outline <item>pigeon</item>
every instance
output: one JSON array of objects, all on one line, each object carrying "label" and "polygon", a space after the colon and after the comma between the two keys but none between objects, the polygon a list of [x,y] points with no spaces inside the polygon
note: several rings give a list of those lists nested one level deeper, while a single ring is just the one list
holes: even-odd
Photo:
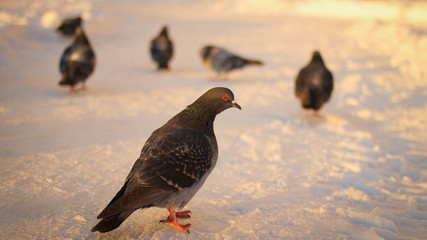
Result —
[{"label": "pigeon", "polygon": [[314,110],[315,115],[318,116],[318,112],[322,105],[328,101],[331,95],[333,88],[333,75],[326,67],[319,51],[314,51],[312,58],[309,64],[302,68],[298,74],[295,83],[295,95],[299,100],[303,109],[306,110]]},{"label": "pigeon", "polygon": [[173,44],[171,40],[169,39],[168,34],[168,27],[164,26],[161,31],[157,37],[151,40],[150,46],[150,50],[152,58],[158,65],[158,69],[161,70],[168,70],[169,68],[169,62],[171,59],[173,55]]},{"label": "pigeon", "polygon": [[213,79],[225,79],[227,74],[231,71],[235,69],[242,68],[248,65],[263,65],[263,62],[256,60],[246,59],[228,51],[225,49],[218,47],[209,45],[204,47],[200,50],[200,54],[205,65],[209,68],[215,71],[218,75]]},{"label": "pigeon", "polygon": [[68,18],[64,20],[61,24],[56,30],[66,36],[74,36],[76,28],[81,27],[82,23],[82,18],[79,16],[72,18]]},{"label": "pigeon", "polygon": [[91,231],[107,232],[116,228],[137,209],[155,207],[166,208],[169,212],[168,218],[159,222],[168,223],[182,231],[189,233],[190,224],[182,225],[178,223],[177,218],[189,218],[191,211],[178,211],[186,205],[201,187],[217,162],[218,148],[213,126],[216,115],[225,110],[232,107],[241,109],[240,105],[235,102],[233,92],[227,88],[217,87],[209,90],[162,126],[153,132],[142,148],[140,156],[135,162],[122,187],[97,218],[102,219]]},{"label": "pigeon", "polygon": [[87,78],[91,75],[95,67],[96,59],[95,54],[87,37],[84,32],[82,27],[77,27],[75,33],[75,39],[73,43],[65,49],[61,57],[59,67],[60,71],[62,75],[62,79],[60,80],[59,85],[68,85],[71,87],[71,91],[75,91],[75,85],[80,82],[82,83],[82,89],[85,89],[85,82]]}]

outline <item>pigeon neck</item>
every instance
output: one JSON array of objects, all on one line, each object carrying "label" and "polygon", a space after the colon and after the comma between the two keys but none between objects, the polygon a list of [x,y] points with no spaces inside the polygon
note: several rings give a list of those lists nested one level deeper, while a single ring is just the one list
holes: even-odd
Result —
[{"label": "pigeon neck", "polygon": [[80,43],[85,43],[90,44],[85,34],[81,28],[78,32],[78,36],[77,34],[75,41],[77,44],[77,42]]},{"label": "pigeon neck", "polygon": [[213,123],[215,119],[216,115],[216,111],[211,111],[197,104],[193,103],[194,104],[190,105],[179,114],[177,116],[177,121],[180,126],[199,131],[209,135],[213,135]]}]

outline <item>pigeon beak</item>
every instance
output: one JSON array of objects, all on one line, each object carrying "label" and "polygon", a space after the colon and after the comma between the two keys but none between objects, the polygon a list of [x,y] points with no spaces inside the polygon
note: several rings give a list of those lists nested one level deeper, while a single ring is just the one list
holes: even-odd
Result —
[{"label": "pigeon beak", "polygon": [[232,107],[236,108],[240,110],[241,110],[241,106],[234,100],[232,102],[231,100],[232,106]]}]

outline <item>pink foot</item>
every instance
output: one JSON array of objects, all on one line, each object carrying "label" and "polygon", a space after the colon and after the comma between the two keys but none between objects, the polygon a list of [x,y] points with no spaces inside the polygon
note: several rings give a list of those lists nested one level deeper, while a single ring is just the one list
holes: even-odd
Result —
[{"label": "pink foot", "polygon": [[318,118],[322,118],[318,111],[315,110],[314,112],[314,116]]},{"label": "pink foot", "polygon": [[85,83],[82,83],[82,85],[80,89],[81,90],[87,90]]},{"label": "pink foot", "polygon": [[187,229],[192,225],[190,224],[182,225],[177,222],[177,218],[188,218],[190,217],[189,213],[192,213],[189,211],[175,212],[172,208],[168,209],[168,210],[170,214],[166,220],[161,220],[160,223],[169,223],[174,227],[175,227],[180,230],[187,233],[189,233],[191,232]]}]

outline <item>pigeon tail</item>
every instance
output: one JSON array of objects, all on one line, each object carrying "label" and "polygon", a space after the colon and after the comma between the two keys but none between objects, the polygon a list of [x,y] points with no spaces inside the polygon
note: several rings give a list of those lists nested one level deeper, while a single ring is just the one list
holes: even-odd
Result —
[{"label": "pigeon tail", "polygon": [[309,91],[311,106],[314,110],[316,105],[316,104],[318,100],[318,98],[315,90],[314,89],[310,89]]},{"label": "pigeon tail", "polygon": [[66,79],[63,79],[59,81],[59,85],[62,86],[66,85],[70,85],[69,82],[68,83]]},{"label": "pigeon tail", "polygon": [[308,109],[312,108],[312,96],[314,95],[310,89],[305,89],[301,96],[301,104],[304,109]]},{"label": "pigeon tail", "polygon": [[65,73],[63,77],[59,82],[59,85],[62,86],[67,86],[65,85],[72,86],[74,85],[77,84],[72,81],[70,81],[70,80],[66,75]]},{"label": "pigeon tail", "polygon": [[79,81],[75,79],[74,79],[71,77],[66,73],[64,73],[61,79],[58,84],[61,86],[69,86],[73,87],[78,84]]},{"label": "pigeon tail", "polygon": [[321,100],[319,99],[318,92],[315,90],[317,89],[309,89],[307,94],[304,94],[304,97],[302,103],[303,108],[307,109],[311,109],[316,110],[320,109],[320,108],[322,104]]},{"label": "pigeon tail", "polygon": [[165,70],[169,69],[168,62],[166,61],[162,62],[159,62],[158,67],[159,70]]},{"label": "pigeon tail", "polygon": [[115,229],[119,227],[123,222],[125,220],[133,213],[133,209],[132,211],[129,211],[114,215],[103,219],[95,226],[91,229],[91,232],[100,231],[98,232],[104,233]]},{"label": "pigeon tail", "polygon": [[127,188],[128,182],[129,184],[129,179],[128,179],[110,202],[105,208],[97,217],[99,219],[103,218],[107,218],[112,214],[109,214],[109,207],[112,205],[119,199],[123,196]]}]

